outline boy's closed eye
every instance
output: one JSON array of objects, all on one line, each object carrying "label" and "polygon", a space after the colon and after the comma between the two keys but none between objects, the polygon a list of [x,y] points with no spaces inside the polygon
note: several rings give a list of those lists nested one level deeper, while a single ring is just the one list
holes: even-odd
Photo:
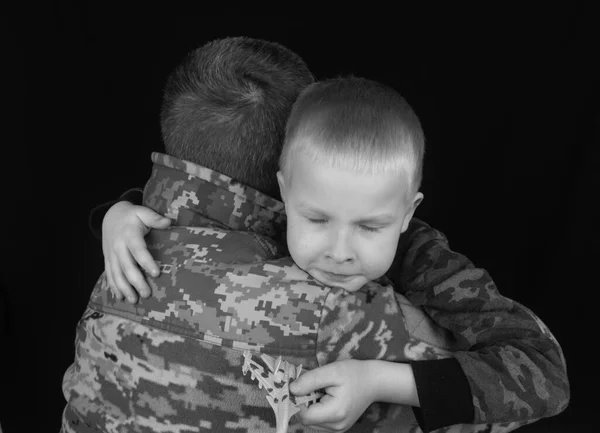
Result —
[{"label": "boy's closed eye", "polygon": [[[361,224],[357,225],[360,229],[368,232],[377,233],[381,230],[382,227],[375,227],[367,225]],[[308,220],[313,224],[317,224],[321,225],[325,224],[329,222],[327,219],[319,218],[313,218],[307,217]]]},{"label": "boy's closed eye", "polygon": [[377,233],[381,230],[381,228],[368,226],[364,225],[361,225],[359,226],[362,230],[370,232]]}]

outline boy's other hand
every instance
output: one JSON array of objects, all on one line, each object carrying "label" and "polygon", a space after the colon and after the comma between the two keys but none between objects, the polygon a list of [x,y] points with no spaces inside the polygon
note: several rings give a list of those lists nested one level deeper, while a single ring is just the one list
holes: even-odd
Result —
[{"label": "boy's other hand", "polygon": [[325,394],[319,401],[307,408],[302,406],[298,415],[303,425],[310,426],[317,431],[334,432],[342,432],[348,430],[364,412],[370,404],[374,402],[375,394],[373,387],[374,381],[369,379],[370,374],[368,361],[350,360],[342,360],[306,372],[290,384],[290,391],[296,395],[304,395],[317,390],[324,390]]},{"label": "boy's other hand", "polygon": [[115,204],[107,211],[102,224],[102,245],[105,262],[105,270],[109,286],[116,297],[121,300],[124,296],[132,303],[137,302],[137,294],[143,297],[148,297],[151,292],[146,280],[140,271],[138,264],[152,276],[158,276],[159,270],[157,265],[148,251],[144,237],[152,229],[167,229],[170,224],[170,219],[166,218],[146,207],[134,205],[124,200]]}]

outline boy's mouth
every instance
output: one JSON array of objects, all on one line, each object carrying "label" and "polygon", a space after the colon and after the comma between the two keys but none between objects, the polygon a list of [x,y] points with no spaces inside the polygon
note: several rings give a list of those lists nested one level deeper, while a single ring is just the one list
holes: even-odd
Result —
[{"label": "boy's mouth", "polygon": [[339,283],[344,283],[349,281],[355,277],[357,275],[353,274],[339,274],[321,270],[321,272],[328,280]]}]

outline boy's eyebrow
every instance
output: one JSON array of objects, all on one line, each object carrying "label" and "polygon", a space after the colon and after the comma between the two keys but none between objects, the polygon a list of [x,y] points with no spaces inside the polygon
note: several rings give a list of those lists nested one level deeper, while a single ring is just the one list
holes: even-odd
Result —
[{"label": "boy's eyebrow", "polygon": [[[396,216],[390,213],[382,213],[382,214],[370,216],[353,222],[353,223],[358,224],[386,224],[392,222],[396,219]],[[323,217],[329,218],[329,215],[324,211],[311,205],[302,202],[299,206],[300,210],[308,211]]]},{"label": "boy's eyebrow", "polygon": [[327,213],[322,210],[315,207],[311,205],[305,203],[301,203],[297,206],[302,210],[307,211],[317,214],[328,217]]},{"label": "boy's eyebrow", "polygon": [[376,215],[369,217],[356,221],[357,224],[369,224],[367,223],[376,224],[386,224],[392,222],[396,219],[396,216],[392,214],[388,213],[387,213]]}]

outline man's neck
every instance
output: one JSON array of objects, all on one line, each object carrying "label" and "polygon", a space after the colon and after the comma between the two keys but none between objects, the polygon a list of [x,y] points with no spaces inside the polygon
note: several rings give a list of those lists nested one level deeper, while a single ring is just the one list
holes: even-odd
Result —
[{"label": "man's neck", "polygon": [[229,177],[202,166],[161,153],[154,152],[151,159],[154,163],[152,175],[144,188],[144,205],[172,219],[173,225],[184,226],[213,226],[231,230],[250,231],[273,238],[283,238],[286,222],[285,210],[283,203],[256,190],[240,183]]}]

